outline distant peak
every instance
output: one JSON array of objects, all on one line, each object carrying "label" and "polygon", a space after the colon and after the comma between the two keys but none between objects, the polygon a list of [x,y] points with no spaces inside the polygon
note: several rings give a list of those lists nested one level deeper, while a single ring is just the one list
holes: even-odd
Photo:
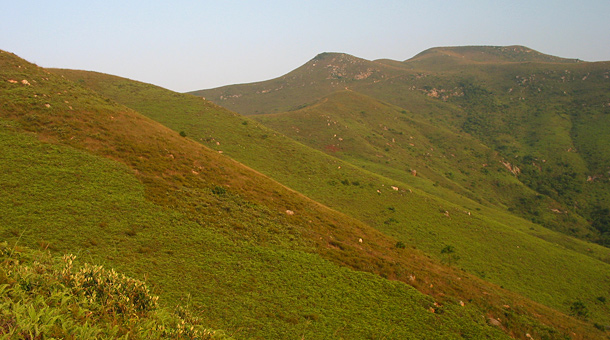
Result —
[{"label": "distant peak", "polygon": [[420,53],[408,61],[417,60],[421,60],[429,58],[442,57],[450,57],[479,62],[549,62],[572,63],[580,61],[576,59],[568,59],[545,54],[524,46],[518,45],[513,45],[509,46],[463,46],[437,47],[428,49]]},{"label": "distant peak", "polygon": [[359,59],[359,58],[353,56],[345,53],[335,52],[322,52],[313,58],[312,61],[320,61],[339,58],[340,59],[352,60]]},{"label": "distant peak", "polygon": [[335,56],[344,55],[345,55],[345,53],[339,52],[321,52],[323,53],[319,53],[315,58],[316,59],[322,59]]}]

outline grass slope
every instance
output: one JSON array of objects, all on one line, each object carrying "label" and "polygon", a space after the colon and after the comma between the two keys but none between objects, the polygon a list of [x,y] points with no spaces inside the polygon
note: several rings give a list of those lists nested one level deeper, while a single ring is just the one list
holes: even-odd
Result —
[{"label": "grass slope", "polygon": [[[560,204],[548,209],[533,199],[531,193],[519,200],[501,201],[515,212],[535,222],[565,233],[606,245],[610,244],[610,182],[606,131],[610,130],[606,117],[610,109],[607,88],[610,77],[609,62],[590,63],[546,55],[522,46],[468,46],[432,48],[404,62],[381,60],[371,62],[339,54],[323,54],[299,68],[271,82],[248,84],[194,92],[244,114],[259,113],[276,113],[278,108],[293,111],[316,105],[322,98],[340,90],[351,90],[396,106],[408,113],[409,118],[427,122],[434,127],[447,129],[458,135],[468,133],[495,152],[518,173],[517,179],[537,193]],[[439,168],[436,175],[442,177],[438,184],[450,182],[456,173]],[[483,197],[488,190],[482,187],[477,194]],[[363,112],[368,103],[361,109],[354,108],[353,113]],[[369,156],[363,154],[356,157],[355,162]],[[371,148],[362,148],[362,153],[370,153]],[[260,88],[273,89],[263,93]],[[341,113],[325,112],[330,116]],[[373,129],[363,132],[370,135]]]},{"label": "grass slope", "polygon": [[[504,338],[508,334],[486,322],[486,316],[503,318],[502,328],[523,338],[528,333],[552,338],[575,330],[582,337],[599,335],[595,328],[430,260],[414,250],[392,248],[396,240],[308,199],[247,168],[144,117],[131,110],[2,51],[0,83],[2,98],[2,172],[2,201],[2,238],[12,244],[38,245],[56,252],[77,252],[87,261],[109,265],[137,278],[145,278],[169,305],[188,295],[193,309],[208,328],[223,329],[237,338],[358,338],[391,336],[401,338]],[[415,286],[443,289],[427,296],[403,282],[387,280],[371,273],[399,276],[417,275]],[[533,314],[548,316],[541,320],[555,328],[542,325]],[[500,306],[505,302],[514,303],[509,311]],[[460,296],[467,304],[459,304]]]},{"label": "grass slope", "polygon": [[[587,221],[552,212],[562,206],[558,203],[541,196],[518,181],[506,166],[506,160],[468,134],[458,134],[446,128],[435,126],[426,121],[413,118],[413,114],[394,106],[386,104],[352,91],[335,93],[322,99],[319,103],[296,111],[269,115],[256,115],[254,119],[298,141],[359,166],[366,168],[387,177],[404,182],[425,190],[430,181],[454,192],[479,202],[521,213],[524,202],[528,202],[528,209],[523,216],[566,231],[570,228],[583,230],[581,234],[590,232]],[[428,181],[415,179],[413,174]],[[437,189],[436,195],[442,195]]]},{"label": "grass slope", "polygon": [[[608,244],[607,210],[610,206],[610,182],[607,174],[608,154],[605,146],[606,138],[599,131],[607,131],[610,127],[605,119],[610,108],[607,104],[610,99],[604,89],[609,81],[610,63],[567,63],[516,63],[497,65],[466,65],[439,69],[445,76],[420,83],[415,87],[424,93],[459,93],[455,96],[447,95],[431,98],[462,109],[447,112],[450,116],[442,122],[473,135],[508,159],[520,169],[519,180],[538,192],[559,202],[568,209],[557,209],[568,213],[581,215],[591,222],[595,230],[584,237],[603,244]],[[577,235],[580,233],[570,227],[568,233]],[[391,102],[397,103],[396,98],[386,97]],[[413,86],[411,82],[403,79],[405,85]],[[375,90],[383,98],[383,91]]]},{"label": "grass slope", "polygon": [[[177,94],[160,88],[115,77],[79,71],[58,70],[57,72],[84,83],[99,92],[162,122],[168,126],[247,164],[291,187],[315,199],[372,225],[407,245],[415,245],[436,259],[464,269],[512,290],[520,292],[531,298],[569,313],[571,305],[578,300],[584,300],[596,320],[603,323],[607,314],[605,305],[594,302],[606,292],[608,265],[598,259],[608,258],[608,249],[563,236],[494,209],[486,207],[450,191],[439,189],[449,200],[441,200],[417,190],[410,190],[408,184],[377,175],[306,147],[244,118],[195,97]],[[400,262],[409,269],[381,271],[384,275],[408,282],[416,278],[413,284],[423,291],[433,294],[453,295],[456,289],[462,294],[471,294],[473,301],[485,294],[474,292],[471,284],[464,285],[464,281],[440,279],[429,264],[417,264],[422,258],[416,257],[418,261]],[[368,265],[354,264],[357,269],[371,270]],[[423,286],[419,280],[422,275],[427,282]],[[331,241],[330,247],[342,247]],[[430,275],[436,277],[430,287]],[[400,190],[392,190],[391,185],[397,186]],[[449,203],[461,200],[462,204]],[[452,252],[443,251],[447,246]],[[153,97],[156,105],[150,104]],[[362,237],[365,245],[368,238]]]}]

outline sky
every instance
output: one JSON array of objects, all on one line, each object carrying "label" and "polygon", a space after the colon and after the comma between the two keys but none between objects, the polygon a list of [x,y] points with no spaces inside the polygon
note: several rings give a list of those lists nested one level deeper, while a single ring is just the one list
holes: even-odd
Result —
[{"label": "sky", "polygon": [[547,54],[590,61],[610,61],[610,0],[513,0],[509,1],[489,0],[416,1],[360,0],[261,1],[127,0],[57,0],[51,1],[3,0],[0,9],[0,49],[11,52],[40,66],[97,71],[154,84],[175,91],[182,92],[271,79],[290,72],[322,52],[344,52],[367,60],[383,59],[406,60],[429,48],[441,46],[486,45],[523,45]]}]

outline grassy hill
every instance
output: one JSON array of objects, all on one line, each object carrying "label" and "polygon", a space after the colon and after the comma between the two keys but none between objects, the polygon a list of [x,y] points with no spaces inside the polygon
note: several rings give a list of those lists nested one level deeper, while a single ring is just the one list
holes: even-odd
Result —
[{"label": "grassy hill", "polygon": [[445,70],[454,65],[524,63],[577,63],[579,60],[561,58],[544,54],[522,46],[497,47],[493,46],[469,46],[465,47],[442,47],[429,49],[404,62],[383,59],[371,61],[342,53],[321,53],[302,66],[276,79],[248,84],[231,85],[218,88],[190,92],[195,95],[204,97],[222,106],[245,115],[283,112],[300,108],[316,101],[321,97],[336,91],[351,88],[359,89],[387,83],[405,77],[420,79],[430,75],[421,73],[422,70]]},{"label": "grassy hill", "polygon": [[[445,270],[461,269],[569,314],[574,304],[580,301],[586,305],[592,319],[603,325],[607,313],[606,306],[597,299],[606,293],[608,264],[603,262],[610,255],[608,249],[564,236],[518,218],[491,205],[484,205],[438,185],[429,179],[411,176],[404,182],[372,172],[307,147],[255,122],[195,97],[171,92],[157,87],[117,77],[83,71],[54,70],[61,74],[154,119],[259,171],[304,194],[370,225],[394,238],[385,245],[397,252],[390,255],[393,261],[408,248],[412,251],[410,260],[377,266],[355,259],[341,261],[352,267],[409,283],[421,291],[434,296],[460,296],[467,293],[474,303],[488,305],[491,299],[501,311],[507,304],[486,295],[495,290],[481,280],[482,290],[476,290],[471,282],[466,284],[463,278],[468,274],[460,271],[452,280],[447,280]],[[338,242],[334,241],[325,245],[330,249],[350,249],[367,243],[368,237],[355,237],[351,235]],[[439,262],[449,265],[451,269],[436,266]],[[431,257],[432,261],[426,260],[421,254]],[[354,242],[347,248],[343,242]],[[501,289],[502,294],[513,294]],[[340,230],[333,228],[333,235]]]},{"label": "grassy hill", "polygon": [[523,46],[457,46],[455,47],[437,47],[426,50],[406,61],[409,65],[417,63],[420,65],[436,65],[440,66],[445,65],[451,60],[455,63],[466,63],[470,62],[485,63],[500,63],[531,62],[554,63],[577,63],[582,61],[575,59],[567,59],[545,54],[539,52]]},{"label": "grassy hill", "polygon": [[274,113],[298,109],[317,101],[320,97],[356,84],[365,84],[370,85],[380,81],[386,80],[396,73],[401,74],[406,71],[402,66],[397,68],[382,63],[366,60],[342,53],[321,53],[305,64],[284,76],[267,81],[249,84],[231,85],[215,89],[195,91],[191,94],[204,97],[224,107],[244,115],[270,113]]},{"label": "grassy hill", "polygon": [[[471,144],[482,144],[484,149],[491,150],[528,190],[511,193],[503,181],[497,182],[496,176],[474,176],[477,184],[481,178],[485,184],[474,195],[480,197],[505,193],[503,198],[497,198],[500,205],[536,223],[568,234],[607,245],[610,228],[610,188],[608,139],[603,132],[610,129],[608,117],[610,99],[606,90],[609,82],[610,66],[608,62],[590,63],[550,56],[521,46],[495,47],[436,47],[403,62],[386,60],[368,61],[328,54],[323,65],[315,59],[282,77],[273,80],[275,91],[263,94],[254,89],[268,87],[271,81],[195,92],[241,113],[280,113],[271,108],[286,108],[290,113],[260,119],[285,133],[292,127],[290,135],[309,145],[319,143],[316,135],[305,142],[306,137],[292,132],[305,129],[311,121],[288,125],[288,121],[306,110],[324,109],[327,116],[350,116],[357,120],[377,101],[395,106],[392,117],[428,123],[431,147],[441,151],[459,149],[445,141],[456,139],[448,136],[471,136]],[[368,96],[373,101],[357,100],[363,107],[344,105],[337,113],[331,103],[321,107],[320,102],[341,89]],[[455,185],[448,185],[457,174],[438,164],[432,168],[439,184],[456,191]],[[358,130],[361,136],[380,134],[376,120],[388,122],[388,118],[369,113],[368,128]],[[367,146],[352,146],[363,154],[351,155],[351,162],[370,161],[372,150],[367,140]],[[368,77],[354,78],[357,63],[373,70]],[[335,69],[344,70],[345,77],[335,79],[328,72]],[[396,167],[400,164],[387,160],[392,158],[377,147],[377,154]],[[407,162],[428,161],[424,156],[418,157],[411,156]],[[327,73],[313,72],[319,63]],[[234,95],[230,99],[217,97],[219,93]],[[385,176],[388,167],[377,167]],[[490,190],[489,182],[500,185]],[[286,79],[299,79],[299,83],[291,83]],[[460,168],[454,161],[450,168]],[[533,197],[543,197],[543,203]],[[391,131],[383,139],[390,139]]]},{"label": "grassy hill", "polygon": [[[158,105],[179,104],[165,111],[168,117],[190,123],[179,129],[194,139],[184,137],[104,95],[86,89],[87,81],[70,81],[24,61],[5,51],[0,53],[1,141],[1,222],[0,236],[12,248],[23,245],[45,248],[56,254],[73,253],[85,261],[112,267],[138,279],[144,279],[167,307],[184,300],[207,328],[221,329],[236,338],[368,338],[383,337],[408,338],[499,338],[531,336],[553,338],[574,333],[583,339],[604,336],[592,323],[570,317],[428,257],[406,239],[389,236],[360,221],[332,210],[197,142],[193,126],[219,137],[205,142],[219,148],[230,135],[246,137],[250,132],[249,141],[284,140],[290,147],[282,151],[294,155],[306,149],[299,157],[316,157],[327,161],[312,163],[311,167],[336,168],[338,161],[298,144],[225,110],[194,97],[180,94],[129,81],[134,102],[155,93]],[[590,318],[604,324],[604,305],[591,305],[592,296],[604,294],[602,289],[591,288],[592,282],[601,283],[607,265],[578,252],[548,247],[549,257],[567,269],[574,260],[584,263],[580,276],[569,275],[583,289],[565,296],[568,300],[564,310],[569,313],[575,296],[582,296]],[[379,186],[385,179],[367,172],[361,186],[352,182],[342,192],[350,194],[365,187],[366,178],[389,198],[408,200],[406,192]],[[430,214],[430,224],[443,217],[435,205],[439,201],[420,193],[421,202],[414,206]],[[366,173],[344,164],[350,172],[337,174],[342,177]],[[255,144],[232,145],[237,149]],[[187,115],[182,108],[194,109]]]},{"label": "grassy hill", "polygon": [[581,235],[593,232],[583,218],[573,218],[551,211],[562,209],[560,204],[546,197],[542,197],[519,181],[507,166],[509,162],[496,152],[468,134],[458,133],[417,118],[403,109],[380,102],[370,97],[349,91],[335,93],[324,98],[318,103],[300,110],[277,114],[255,116],[256,120],[303,143],[359,166],[393,179],[409,183],[425,190],[424,182],[449,189],[460,195],[487,205],[493,205],[519,212],[523,208],[524,202],[528,202],[528,211],[523,216],[538,220],[566,232],[570,229],[579,230]]}]

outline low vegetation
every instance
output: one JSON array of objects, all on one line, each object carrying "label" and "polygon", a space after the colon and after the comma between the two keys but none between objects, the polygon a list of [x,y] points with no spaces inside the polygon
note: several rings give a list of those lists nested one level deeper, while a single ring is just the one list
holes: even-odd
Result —
[{"label": "low vegetation", "polygon": [[[435,157],[425,157],[418,176],[371,161],[357,161],[357,154],[342,160],[304,146],[255,122],[243,124],[246,119],[200,99],[175,93],[153,86],[106,75],[64,70],[58,72],[72,79],[81,79],[84,84],[178,131],[186,129],[191,138],[239,161],[322,203],[367,223],[395,239],[389,246],[395,248],[396,242],[402,242],[445,264],[455,267],[569,314],[570,301],[584,300],[597,311],[591,313],[601,323],[607,316],[606,307],[592,302],[607,287],[609,249],[565,236],[514,216],[505,207],[507,187],[535,198],[535,193],[518,182],[491,152],[466,136],[458,137],[448,129],[441,130],[414,119],[407,119],[419,129],[404,125],[417,139],[418,151],[440,153]],[[446,172],[452,170],[447,159],[453,151],[462,162],[461,167],[480,180],[484,174],[469,168],[474,154],[481,154],[480,162],[490,163],[489,171],[497,183],[491,193],[478,195],[476,190],[453,184],[456,190],[449,190],[450,181],[435,181],[425,177],[435,177],[432,166],[428,171],[423,164],[438,164]],[[365,97],[348,93],[337,94],[339,101],[332,96],[310,110],[303,108],[302,113],[333,106],[369,103],[369,114],[381,117],[381,113],[406,115],[391,105],[372,102]],[[292,135],[325,134],[325,138],[337,140],[333,135],[346,123],[323,116],[319,125]],[[445,148],[432,143],[420,131],[435,131],[437,141],[449,137],[472,146],[473,150],[465,152],[448,144]],[[381,271],[348,259],[349,264],[358,270],[370,270],[409,283],[409,271],[397,273],[384,264]],[[456,249],[456,254],[448,255],[440,252],[448,244]],[[383,139],[395,138],[388,126],[388,132],[381,128],[379,133],[391,133]],[[580,282],[581,290],[573,290],[574,282]],[[556,277],[571,277],[563,281]],[[349,145],[349,137],[342,141]],[[331,154],[340,157],[339,151]],[[548,198],[539,201],[550,203]],[[329,245],[337,247],[336,241]],[[414,162],[423,162],[415,157]]]},{"label": "low vegetation", "polygon": [[[145,280],[153,293],[160,296],[156,309],[168,311],[188,297],[189,312],[202,320],[197,323],[178,313],[185,322],[221,330],[235,338],[491,338],[563,338],[568,337],[601,338],[609,314],[604,303],[607,267],[603,260],[606,249],[541,228],[500,210],[467,198],[458,205],[458,195],[426,179],[418,186],[439,192],[441,199],[413,185],[370,171],[294,142],[280,134],[201,99],[110,76],[72,71],[46,71],[5,52],[0,54],[0,92],[2,100],[0,181],[10,184],[1,187],[0,237],[7,242],[5,249],[18,249],[22,245],[47,249],[56,257],[69,252],[91,264],[74,266],[76,274],[82,269],[114,276],[112,268],[138,280]],[[586,307],[586,317],[570,310],[578,300]],[[173,131],[140,113],[167,124]],[[255,171],[233,160],[243,161]]]},{"label": "low vegetation", "polygon": [[212,331],[203,327],[198,319],[186,308],[179,306],[173,310],[159,307],[157,296],[152,295],[145,283],[99,266],[86,263],[75,268],[75,255],[65,255],[60,259],[52,257],[48,251],[36,251],[16,245],[11,247],[5,242],[0,244],[0,339],[39,339],[48,338],[81,339],[116,338],[145,339],[230,339],[221,332]]},{"label": "low vegetation", "polygon": [[[605,209],[610,209],[610,192],[607,162],[610,151],[606,132],[610,126],[607,88],[610,72],[608,62],[589,63],[546,55],[522,46],[491,47],[471,47],[433,48],[403,62],[387,60],[369,61],[342,54],[323,53],[301,67],[277,79],[251,84],[244,84],[192,92],[243,114],[277,114],[260,117],[261,121],[306,144],[387,176],[391,168],[394,179],[415,168],[438,185],[457,192],[472,191],[477,196],[542,226],[606,246],[608,236]],[[500,160],[507,166],[504,176],[494,171]],[[514,173],[515,181],[511,182],[501,177]],[[417,140],[406,142],[400,132]],[[413,133],[413,127],[422,131],[423,137]],[[336,92],[348,90],[350,94],[338,96]],[[385,102],[396,106],[392,109]]]}]

